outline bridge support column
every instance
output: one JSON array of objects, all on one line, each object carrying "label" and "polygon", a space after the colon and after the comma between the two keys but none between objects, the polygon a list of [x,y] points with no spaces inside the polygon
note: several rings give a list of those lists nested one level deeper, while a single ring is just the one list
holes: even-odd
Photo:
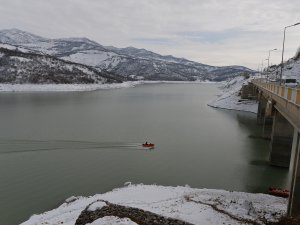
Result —
[{"label": "bridge support column", "polygon": [[259,125],[263,125],[262,137],[265,138],[271,138],[273,121],[272,108],[272,102],[267,100],[264,96],[260,94],[259,96],[259,100],[257,118],[257,124]]},{"label": "bridge support column", "polygon": [[266,106],[264,118],[263,123],[263,130],[262,137],[264,138],[271,139],[272,134],[273,122],[274,118],[273,107],[272,101],[267,101],[267,106]]},{"label": "bridge support column", "polygon": [[288,205],[288,216],[298,216],[300,213],[300,160],[300,133],[295,128],[294,134],[292,151],[292,155],[290,167],[290,171],[292,176],[290,184],[290,195]]},{"label": "bridge support column", "polygon": [[258,125],[263,125],[264,123],[265,113],[267,105],[267,99],[265,98],[264,97],[261,93],[259,93],[258,102],[259,102],[258,105],[257,122]]},{"label": "bridge support column", "polygon": [[283,115],[282,115],[277,111],[275,111],[275,113],[272,130],[271,142],[270,146],[271,150],[270,155],[270,164],[274,166],[289,167],[290,163],[291,154],[293,139],[294,131],[294,127],[287,121]]}]

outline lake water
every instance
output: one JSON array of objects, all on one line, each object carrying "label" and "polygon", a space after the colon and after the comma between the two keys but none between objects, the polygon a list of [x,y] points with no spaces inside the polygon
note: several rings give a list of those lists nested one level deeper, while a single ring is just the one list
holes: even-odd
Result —
[{"label": "lake water", "polygon": [[[207,103],[213,99],[218,92],[217,84],[147,84],[131,88],[71,93],[0,93],[0,224],[5,225],[17,224],[28,219],[30,215],[40,213],[58,206],[67,198],[73,195],[91,195],[108,191],[114,188],[123,186],[125,182],[166,185],[174,186],[187,184],[197,188],[210,188],[254,192],[265,192],[269,186],[285,186],[287,182],[288,170],[268,166],[268,141],[252,137],[261,135],[261,127],[257,127],[255,114],[208,108]],[[156,143],[156,149],[146,150],[141,147],[141,143],[146,141]]]}]

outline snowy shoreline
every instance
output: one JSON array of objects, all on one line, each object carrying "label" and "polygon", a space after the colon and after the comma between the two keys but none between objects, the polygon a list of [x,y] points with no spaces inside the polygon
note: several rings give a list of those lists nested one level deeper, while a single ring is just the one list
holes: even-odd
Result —
[{"label": "snowy shoreline", "polygon": [[143,84],[155,84],[159,83],[182,84],[215,84],[218,82],[202,81],[129,81],[121,83],[101,84],[4,84],[0,83],[0,93],[7,92],[7,93],[16,92],[75,92],[92,91],[108,89],[124,88],[128,88]]},{"label": "snowy shoreline", "polygon": [[232,110],[242,111],[254,113],[257,113],[258,105],[257,101],[252,100],[248,100],[240,101],[241,99],[239,95],[239,93],[242,87],[242,85],[247,84],[250,80],[241,76],[233,79],[225,84],[222,88],[221,94],[218,95],[217,99],[213,100],[212,102],[208,103],[208,106],[210,106],[214,108],[218,108]]},{"label": "snowy shoreline", "polygon": [[[228,225],[236,225],[245,224],[245,221],[255,222],[257,224],[264,224],[265,221],[276,221],[286,213],[287,200],[285,199],[264,194],[255,194],[239,192],[231,192],[222,190],[204,189],[198,189],[185,186],[170,187],[153,185],[130,185],[122,188],[115,189],[109,192],[87,197],[70,197],[61,205],[57,208],[39,215],[34,215],[21,225],[54,224],[74,224],[79,216],[86,210],[91,211],[100,210],[107,205],[105,201],[110,203],[117,204],[121,206],[137,208],[166,217],[180,220],[195,224],[204,224],[217,225],[221,224]],[[136,225],[133,221],[127,218],[120,218],[113,216],[105,216],[87,224],[99,225],[110,224],[129,225],[127,224]]]},{"label": "snowy shoreline", "polygon": [[92,91],[104,89],[108,89],[123,88],[133,87],[141,83],[139,82],[125,82],[123,83],[101,84],[0,84],[0,93],[3,92],[73,92]]}]

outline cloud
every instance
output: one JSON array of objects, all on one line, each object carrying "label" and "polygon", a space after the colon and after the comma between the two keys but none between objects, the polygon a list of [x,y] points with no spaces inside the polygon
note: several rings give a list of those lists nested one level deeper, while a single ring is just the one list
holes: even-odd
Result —
[{"label": "cloud", "polygon": [[177,34],[178,36],[179,37],[183,39],[187,39],[191,41],[205,43],[223,43],[225,44],[228,40],[232,40],[233,39],[237,40],[242,37],[253,35],[256,33],[260,33],[258,32],[250,31],[246,31],[240,28],[234,28],[230,29],[217,31],[208,31],[188,32],[181,32]]},{"label": "cloud", "polygon": [[[62,0],[0,0],[0,29],[11,28],[19,28],[42,36],[54,38],[77,36],[90,38],[104,45],[113,45],[117,47],[133,46],[146,49],[167,55],[171,54],[209,64],[218,65],[239,64],[254,68],[268,52],[269,49],[276,48],[280,49],[282,45],[282,34],[284,26],[300,22],[300,0],[294,0],[253,0],[249,1],[231,0],[162,0]],[[290,28],[287,32],[286,52],[285,57],[291,57],[299,46],[300,27]],[[273,63],[280,63],[280,58],[275,53],[271,55]]]},{"label": "cloud", "polygon": [[146,44],[155,45],[174,46],[176,44],[172,41],[166,38],[135,38],[132,40]]}]

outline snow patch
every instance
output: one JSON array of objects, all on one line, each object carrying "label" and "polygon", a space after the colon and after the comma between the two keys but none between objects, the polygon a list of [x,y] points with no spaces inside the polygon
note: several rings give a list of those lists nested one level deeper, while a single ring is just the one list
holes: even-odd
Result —
[{"label": "snow patch", "polygon": [[86,224],[89,225],[138,225],[129,219],[125,218],[120,218],[112,216],[108,216],[98,219],[91,223]]},{"label": "snow patch", "polygon": [[234,110],[251,112],[253,113],[257,113],[258,105],[257,101],[249,100],[243,101],[239,101],[240,99],[239,93],[241,89],[243,84],[247,84],[252,78],[248,79],[242,76],[239,76],[227,82],[222,88],[222,92],[217,99],[216,99],[210,103],[208,105],[212,107],[219,108]]},{"label": "snow patch", "polygon": [[11,59],[17,60],[21,62],[29,62],[33,60],[27,58],[16,56],[10,56]]},{"label": "snow patch", "polygon": [[11,50],[16,50],[26,53],[33,52],[29,50],[21,47],[19,46],[12,45],[8,44],[0,43],[0,48],[3,48]]},{"label": "snow patch", "polygon": [[94,211],[102,208],[107,205],[105,202],[101,201],[97,201],[93,203],[88,207],[88,209],[86,210],[90,211]]},{"label": "snow patch", "polygon": [[87,65],[92,66],[98,66],[104,61],[116,55],[115,53],[99,51],[97,50],[86,50],[88,51],[83,51],[64,57],[62,57],[62,59],[70,61]]}]

